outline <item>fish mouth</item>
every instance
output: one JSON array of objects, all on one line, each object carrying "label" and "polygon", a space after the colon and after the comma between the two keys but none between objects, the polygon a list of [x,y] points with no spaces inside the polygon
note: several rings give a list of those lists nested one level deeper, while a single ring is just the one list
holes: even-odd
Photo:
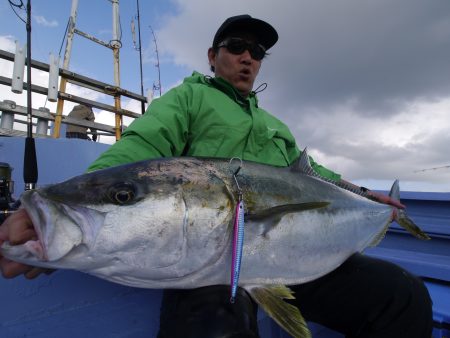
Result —
[{"label": "fish mouth", "polygon": [[64,257],[77,247],[81,245],[92,246],[95,241],[96,235],[104,220],[104,214],[95,210],[80,206],[73,206],[55,201],[42,195],[38,190],[31,190],[25,192],[21,197],[21,204],[31,219],[36,233],[37,239],[32,239],[21,245],[9,246],[13,250],[9,256],[14,255],[20,255],[21,260],[48,262],[56,261]]}]

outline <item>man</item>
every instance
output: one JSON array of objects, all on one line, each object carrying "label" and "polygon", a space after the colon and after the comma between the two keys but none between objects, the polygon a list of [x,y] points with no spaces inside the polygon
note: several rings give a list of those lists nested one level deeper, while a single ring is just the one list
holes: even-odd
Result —
[{"label": "man", "polygon": [[[95,121],[95,116],[92,108],[85,105],[80,104],[75,106],[69,114],[68,117],[78,120],[85,120],[93,122]],[[71,125],[67,125],[66,132],[66,138],[78,138],[87,140],[91,140],[87,134],[87,127],[77,125],[73,125],[69,124]],[[97,139],[97,134],[96,129],[90,128],[92,135],[92,140],[95,142]]]},{"label": "man", "polygon": [[[215,34],[212,46],[208,51],[208,60],[216,77],[212,78],[195,73],[180,85],[153,102],[145,115],[131,124],[124,133],[122,138],[91,165],[90,170],[156,157],[171,156],[198,156],[235,157],[278,166],[287,166],[297,159],[300,153],[294,139],[287,126],[258,106],[256,94],[251,90],[266,52],[278,41],[278,34],[272,26],[265,22],[245,15],[228,18]],[[422,338],[431,336],[432,323],[431,302],[426,289],[420,280],[393,264],[355,254],[334,271],[315,281],[291,287],[295,292],[296,299],[291,302],[298,307],[306,319],[317,322],[343,333],[348,337],[381,338],[395,337]],[[259,337],[256,319],[256,307],[244,290],[239,290],[234,305],[229,302],[229,286],[211,286],[192,290],[166,290],[162,302],[159,338],[222,337]],[[34,235],[29,218],[22,210],[9,217],[0,229],[0,238],[18,243]],[[41,271],[11,262],[3,261],[0,265],[5,276],[14,276],[22,272],[29,277],[35,276]],[[359,188],[341,179],[339,175],[313,162],[314,169],[325,177]],[[382,195],[370,193],[375,200],[402,208],[400,203]]]}]

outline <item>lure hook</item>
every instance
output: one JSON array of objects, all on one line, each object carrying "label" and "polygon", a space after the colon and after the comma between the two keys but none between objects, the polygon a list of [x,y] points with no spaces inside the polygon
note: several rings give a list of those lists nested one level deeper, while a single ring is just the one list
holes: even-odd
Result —
[{"label": "lure hook", "polygon": [[231,165],[234,160],[238,160],[240,161],[240,165],[238,167],[234,172],[233,174],[233,178],[236,184],[238,190],[239,200],[243,199],[242,198],[242,191],[238,182],[237,177],[237,176],[243,165],[242,159],[236,157],[232,157],[229,163]]}]

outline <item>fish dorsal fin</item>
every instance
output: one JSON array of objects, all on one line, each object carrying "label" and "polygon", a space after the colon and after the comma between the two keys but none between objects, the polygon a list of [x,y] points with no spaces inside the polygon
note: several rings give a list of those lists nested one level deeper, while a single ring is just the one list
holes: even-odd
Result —
[{"label": "fish dorsal fin", "polygon": [[307,147],[302,152],[298,160],[291,166],[291,170],[297,172],[301,173],[318,178],[323,181],[330,183],[338,187],[349,191],[356,194],[370,199],[370,197],[366,192],[359,189],[355,189],[355,188],[345,183],[340,181],[336,181],[322,176],[318,173],[312,168],[309,156],[307,153]]},{"label": "fish dorsal fin", "polygon": [[256,303],[276,322],[288,333],[293,337],[298,338],[311,338],[312,336],[302,315],[297,307],[284,301],[284,299],[296,299],[293,295],[293,291],[286,286],[282,285],[276,285],[262,286],[259,285],[255,286],[244,286]]},{"label": "fish dorsal fin", "polygon": [[294,164],[292,165],[291,170],[297,172],[303,173],[311,176],[315,176],[315,172],[311,166],[309,158],[307,151],[307,148],[303,148],[305,149],[302,151],[300,156]]},{"label": "fish dorsal fin", "polygon": [[297,161],[291,166],[291,171],[302,173],[306,175],[316,177],[324,181],[337,185],[337,182],[334,181],[330,179],[323,177],[316,172],[311,165],[310,158],[307,151],[307,148],[305,147]]}]

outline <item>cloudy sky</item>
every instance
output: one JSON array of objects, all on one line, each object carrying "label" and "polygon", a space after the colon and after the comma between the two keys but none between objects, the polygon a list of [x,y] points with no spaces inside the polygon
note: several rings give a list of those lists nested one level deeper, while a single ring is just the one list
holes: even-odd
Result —
[{"label": "cloudy sky", "polygon": [[[149,26],[154,30],[157,40],[163,92],[178,84],[194,70],[209,74],[206,53],[216,29],[228,16],[247,13],[270,22],[278,31],[280,38],[264,61],[256,86],[267,82],[267,88],[259,94],[261,106],[281,119],[291,128],[301,148],[306,147],[317,161],[342,174],[344,178],[372,188],[387,190],[394,178],[399,178],[402,190],[450,192],[450,42],[450,2],[446,0],[254,0],[238,1],[170,0],[146,1],[140,0],[140,10],[145,92],[158,80],[155,47]],[[48,53],[59,54],[71,5],[69,0],[32,0],[33,59],[48,63]],[[70,66],[73,71],[108,82],[113,83],[112,53],[80,37],[76,37]],[[122,0],[120,4],[122,36],[121,65],[122,88],[140,93],[139,53],[134,50],[130,25],[132,19],[136,20],[136,1]],[[77,23],[79,29],[106,41],[111,39],[111,6],[108,0],[80,0]],[[14,52],[15,40],[26,43],[25,25],[14,15],[6,0],[0,1],[0,48]],[[111,103],[102,95],[72,87],[72,93]],[[123,107],[139,112],[139,103],[124,101]],[[10,91],[0,85],[0,99],[11,99]],[[36,73],[32,80],[46,84],[45,74]],[[12,67],[0,61],[0,76]],[[98,121],[107,120],[108,113],[97,111]],[[43,105],[46,98],[36,98],[34,102]],[[19,15],[24,17],[24,11],[18,10]],[[54,110],[51,103],[46,106]]]}]

